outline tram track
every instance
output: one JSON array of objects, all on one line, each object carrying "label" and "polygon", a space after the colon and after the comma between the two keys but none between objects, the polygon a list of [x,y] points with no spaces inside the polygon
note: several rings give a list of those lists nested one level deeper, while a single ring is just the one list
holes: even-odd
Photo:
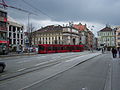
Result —
[{"label": "tram track", "polygon": [[52,60],[47,61],[35,64],[33,66],[25,68],[24,67],[17,70],[16,71],[5,74],[1,74],[0,77],[0,81],[1,81],[13,78],[21,75],[36,71],[38,70],[47,68],[60,63],[64,61],[66,61],[74,58],[77,57],[84,55],[85,55],[87,54],[76,55],[75,53],[75,55],[64,57],[60,58],[59,56],[59,58],[55,58]]}]

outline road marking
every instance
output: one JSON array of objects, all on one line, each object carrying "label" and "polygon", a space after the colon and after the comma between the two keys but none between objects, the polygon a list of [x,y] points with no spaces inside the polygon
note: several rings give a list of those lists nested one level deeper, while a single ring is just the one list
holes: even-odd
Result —
[{"label": "road marking", "polygon": [[70,62],[75,60],[72,59],[70,60],[64,61],[66,62]]},{"label": "road marking", "polygon": [[18,63],[30,62],[26,60],[17,62]]},{"label": "road marking", "polygon": [[82,88],[82,90],[87,90],[87,88]]},{"label": "road marking", "polygon": [[23,68],[23,69],[16,70],[20,72],[21,71],[25,70],[27,68]]},{"label": "road marking", "polygon": [[8,74],[3,74],[5,75],[0,75],[3,77],[7,75]]},{"label": "road marking", "polygon": [[35,65],[33,66],[37,66],[48,63],[49,61],[45,62],[39,63]]}]

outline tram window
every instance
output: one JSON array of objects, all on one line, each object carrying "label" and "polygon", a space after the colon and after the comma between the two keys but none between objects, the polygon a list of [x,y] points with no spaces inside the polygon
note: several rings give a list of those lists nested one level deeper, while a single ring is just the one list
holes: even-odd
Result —
[{"label": "tram window", "polygon": [[62,48],[61,46],[61,50],[64,50],[63,46]]},{"label": "tram window", "polygon": [[61,47],[58,47],[58,50],[61,50]]},{"label": "tram window", "polygon": [[57,50],[57,47],[53,47],[53,50]]},{"label": "tram window", "polygon": [[39,50],[44,50],[44,46],[39,46]]},{"label": "tram window", "polygon": [[52,47],[48,47],[49,52],[51,49],[52,51]]},{"label": "tram window", "polygon": [[67,47],[67,50],[71,50],[71,47]]},{"label": "tram window", "polygon": [[63,49],[64,51],[66,47],[63,47]]}]

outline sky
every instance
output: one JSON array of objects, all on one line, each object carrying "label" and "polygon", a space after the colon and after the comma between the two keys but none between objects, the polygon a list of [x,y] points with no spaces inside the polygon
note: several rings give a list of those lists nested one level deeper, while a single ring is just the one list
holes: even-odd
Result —
[{"label": "sky", "polygon": [[[29,22],[33,24],[37,30],[38,29],[41,28],[39,27],[55,24],[59,24],[61,25],[66,24],[71,21],[75,23],[80,23],[84,24],[86,23],[89,29],[93,31],[94,34],[98,33],[96,32],[98,31],[105,27],[106,24],[108,24],[112,26],[119,26],[120,22],[119,18],[120,14],[119,10],[120,6],[120,0],[5,0],[5,2],[9,5],[23,9],[33,13],[34,14],[30,14],[13,9],[8,8],[8,15],[10,16],[21,23],[27,25],[28,23],[28,15],[29,17]],[[95,27],[92,27],[93,26]]]}]

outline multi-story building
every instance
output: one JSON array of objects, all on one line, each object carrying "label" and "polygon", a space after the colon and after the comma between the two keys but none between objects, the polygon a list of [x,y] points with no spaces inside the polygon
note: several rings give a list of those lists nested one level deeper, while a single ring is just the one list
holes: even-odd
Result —
[{"label": "multi-story building", "polygon": [[7,34],[7,13],[4,9],[3,11],[0,7],[0,53],[4,54],[8,53],[8,47]]},{"label": "multi-story building", "polygon": [[88,37],[87,42],[88,40],[88,46],[89,48],[93,48],[94,46],[94,35],[89,29],[88,31]]},{"label": "multi-story building", "polygon": [[94,39],[93,41],[94,37],[94,34],[87,28],[86,24],[84,25],[83,26],[80,22],[79,24],[75,24],[74,27],[79,30],[81,43],[84,44],[86,49],[91,49],[93,47],[93,43]]},{"label": "multi-story building", "polygon": [[10,50],[15,51],[19,50],[23,50],[24,44],[24,36],[23,25],[22,25],[10,17],[8,17],[8,32],[9,42]]},{"label": "multi-story building", "polygon": [[79,31],[76,29],[72,27],[66,26],[67,27],[63,27],[59,25],[55,26],[56,25],[50,25],[52,26],[47,26],[38,30],[34,32],[33,31],[32,37],[33,35],[32,42],[34,45],[37,44],[57,44],[72,45],[78,45],[80,44],[79,35]]},{"label": "multi-story building", "polygon": [[98,48],[98,38],[96,37],[94,37],[94,43],[93,48],[97,50]]},{"label": "multi-story building", "polygon": [[110,27],[106,26],[106,27],[99,31],[98,32],[98,47],[100,48],[107,47],[108,48],[115,47],[115,39],[116,41],[115,36],[115,30],[114,30]]},{"label": "multi-story building", "polygon": [[119,48],[120,48],[120,27],[117,27],[116,30],[116,47]]}]

